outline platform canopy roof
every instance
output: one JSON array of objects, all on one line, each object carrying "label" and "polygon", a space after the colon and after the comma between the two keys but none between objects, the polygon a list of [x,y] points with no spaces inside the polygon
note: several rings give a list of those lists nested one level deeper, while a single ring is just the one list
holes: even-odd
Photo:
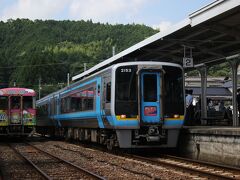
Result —
[{"label": "platform canopy roof", "polygon": [[166,31],[160,32],[142,41],[106,60],[86,71],[72,78],[73,81],[84,77],[108,66],[117,63],[129,61],[161,61],[178,63],[182,65],[183,64],[184,50],[184,45],[186,48],[186,56],[190,56],[190,46],[192,49],[193,64],[196,66],[203,63],[208,64],[217,64],[226,61],[226,57],[238,55],[240,54],[240,0],[216,0],[191,14],[184,20]]},{"label": "platform canopy roof", "polygon": [[[232,97],[232,93],[231,92],[228,88],[220,87],[207,87],[206,91],[206,95],[209,97],[216,97],[221,99],[223,97],[227,97],[231,98]],[[187,87],[185,88],[193,90],[193,95],[195,96],[199,96],[200,98],[201,92],[201,87]]]}]

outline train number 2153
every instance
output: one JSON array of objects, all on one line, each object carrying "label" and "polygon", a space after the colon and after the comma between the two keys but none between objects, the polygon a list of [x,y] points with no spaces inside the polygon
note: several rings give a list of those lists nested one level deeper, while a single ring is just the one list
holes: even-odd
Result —
[{"label": "train number 2153", "polygon": [[132,69],[124,68],[125,69],[121,69],[121,73],[129,73],[133,70]]}]

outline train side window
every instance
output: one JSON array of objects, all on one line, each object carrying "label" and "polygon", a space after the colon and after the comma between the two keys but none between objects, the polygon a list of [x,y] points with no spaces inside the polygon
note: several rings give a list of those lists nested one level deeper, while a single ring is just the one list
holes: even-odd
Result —
[{"label": "train side window", "polygon": [[80,94],[81,93],[76,93],[72,95],[71,96],[71,101],[70,99],[71,103],[70,102],[71,109],[70,107],[71,111],[72,112],[81,111],[82,109],[82,100]]},{"label": "train side window", "polygon": [[53,98],[50,100],[50,108],[51,106],[50,114],[53,115],[55,114],[55,102]]},{"label": "train side window", "polygon": [[32,100],[33,105],[33,109],[36,109],[36,97],[33,97]]},{"label": "train side window", "polygon": [[65,106],[66,102],[66,98],[62,98],[61,101],[61,113],[66,113],[66,104]]},{"label": "train side window", "polygon": [[69,113],[70,112],[71,98],[72,97],[65,97],[61,99],[61,113],[65,114],[63,113]]},{"label": "train side window", "polygon": [[94,110],[94,103],[95,95],[95,91],[93,87],[89,88],[83,91],[81,91],[81,94],[83,94],[82,101],[82,111],[85,111]]},{"label": "train side window", "polygon": [[37,108],[38,113],[37,114],[38,117],[44,117],[48,116],[48,105],[46,104],[44,105],[43,105]]},{"label": "train side window", "polygon": [[106,85],[106,103],[110,103],[111,101],[111,82],[108,82]]},{"label": "train side window", "polygon": [[90,87],[89,86],[84,88],[84,87],[73,92],[75,93],[71,94],[70,94],[66,97],[61,99],[61,112],[62,114],[67,113],[76,112],[87,111],[91,111],[95,109],[96,99],[96,89],[95,85]]}]

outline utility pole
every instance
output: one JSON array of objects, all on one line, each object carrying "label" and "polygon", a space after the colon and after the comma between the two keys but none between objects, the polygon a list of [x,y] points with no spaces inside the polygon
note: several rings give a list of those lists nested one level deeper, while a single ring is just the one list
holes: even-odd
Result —
[{"label": "utility pole", "polygon": [[112,56],[116,55],[115,54],[115,46],[113,46],[112,49]]},{"label": "utility pole", "polygon": [[88,70],[87,69],[87,63],[84,63],[84,71]]},{"label": "utility pole", "polygon": [[41,76],[39,79],[39,100],[41,97]]},{"label": "utility pole", "polygon": [[70,82],[70,74],[68,72],[67,77],[67,86],[69,86]]}]

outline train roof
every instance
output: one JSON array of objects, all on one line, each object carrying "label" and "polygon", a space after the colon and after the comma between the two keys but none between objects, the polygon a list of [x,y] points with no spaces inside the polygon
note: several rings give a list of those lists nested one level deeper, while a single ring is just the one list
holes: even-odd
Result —
[{"label": "train roof", "polygon": [[11,88],[6,88],[0,89],[0,96],[36,96],[36,92],[32,89],[24,88],[13,87]]},{"label": "train roof", "polygon": [[240,1],[234,0],[216,0],[209,4],[192,13],[185,19],[172,27],[166,31],[162,31],[142,41],[106,60],[102,62],[82,73],[72,77],[73,81],[81,79],[109,66],[118,63],[132,61],[141,61],[145,60],[177,63],[183,66],[184,47],[193,48],[193,54],[194,66],[200,65],[204,63],[209,64],[218,64],[227,60],[226,58],[240,53],[239,47],[240,43],[238,40],[240,35],[238,30],[240,27],[239,21],[240,15]]},{"label": "train roof", "polygon": [[80,79],[77,81],[61,89],[46,96],[42,98],[37,101],[37,105],[45,104],[47,102],[56,95],[57,95],[66,90],[73,87],[79,83],[86,81],[92,78],[97,75],[102,73],[107,72],[107,71],[120,66],[133,65],[158,65],[173,66],[178,67],[182,69],[182,66],[178,64],[174,63],[164,62],[159,62],[141,61],[138,61],[134,62],[127,62],[115,64],[108,67],[106,67],[106,68],[96,72],[95,73],[88,76],[86,74],[86,78],[82,79]]},{"label": "train roof", "polygon": [[[59,91],[56,91],[38,100],[37,101],[37,105],[44,103],[49,100],[49,99],[54,97],[54,95],[58,94],[68,89],[69,88],[73,87],[74,86],[79,83],[80,80],[71,84],[70,85],[58,90]],[[97,74],[101,73],[102,72],[107,71],[107,70],[112,68],[112,66],[108,67],[107,68],[93,74],[89,76],[85,79],[83,80],[85,81]]]}]

